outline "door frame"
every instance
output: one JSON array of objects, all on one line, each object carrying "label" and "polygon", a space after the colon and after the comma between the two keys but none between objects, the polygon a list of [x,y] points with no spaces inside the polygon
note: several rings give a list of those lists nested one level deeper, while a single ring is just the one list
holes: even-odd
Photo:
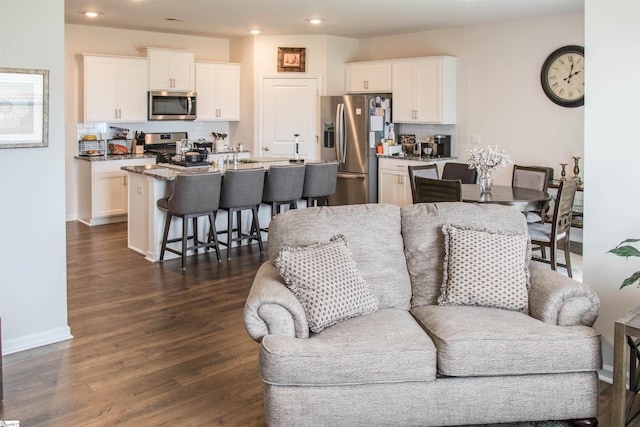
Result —
[{"label": "door frame", "polygon": [[320,110],[320,97],[324,94],[325,90],[322,84],[322,79],[320,75],[311,74],[297,75],[290,75],[279,74],[275,75],[264,75],[260,76],[258,99],[257,110],[257,126],[258,132],[255,133],[254,150],[253,155],[256,157],[263,157],[263,144],[264,140],[263,129],[264,112],[262,107],[265,81],[274,79],[283,80],[299,79],[304,80],[316,80],[317,84],[318,92],[316,99],[316,155],[319,160],[321,157],[319,140]]}]

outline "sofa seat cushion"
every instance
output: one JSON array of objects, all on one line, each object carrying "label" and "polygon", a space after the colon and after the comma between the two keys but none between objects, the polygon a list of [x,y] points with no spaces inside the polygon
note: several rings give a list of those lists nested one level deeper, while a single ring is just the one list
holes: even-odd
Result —
[{"label": "sofa seat cushion", "polygon": [[474,376],[543,374],[590,371],[601,369],[601,354],[600,335],[595,329],[584,326],[557,326],[540,321],[522,313],[493,308],[461,306],[425,306],[412,309],[412,313],[431,337],[436,345],[438,357],[438,374],[461,377]]},{"label": "sofa seat cushion", "polygon": [[432,341],[408,311],[400,309],[381,309],[376,312],[344,321],[306,339],[274,335],[266,335],[262,342],[260,354],[260,370],[262,379],[268,384],[285,385],[336,385],[427,381],[434,380],[436,375],[436,350]]}]

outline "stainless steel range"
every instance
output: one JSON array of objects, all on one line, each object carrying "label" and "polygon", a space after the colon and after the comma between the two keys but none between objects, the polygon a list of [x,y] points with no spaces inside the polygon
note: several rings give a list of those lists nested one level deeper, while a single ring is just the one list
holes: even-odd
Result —
[{"label": "stainless steel range", "polygon": [[145,152],[160,154],[167,154],[172,155],[176,154],[176,144],[184,139],[188,139],[188,135],[187,132],[175,132],[173,133],[145,133],[144,138],[144,142]]},{"label": "stainless steel range", "polygon": [[178,151],[178,144],[188,139],[187,132],[175,132],[173,133],[148,133],[144,135],[145,143],[145,152],[156,154],[157,163],[165,163],[178,165],[187,167],[202,166],[208,166],[206,149],[195,145],[189,145],[190,149],[191,155],[186,157],[182,150]]}]

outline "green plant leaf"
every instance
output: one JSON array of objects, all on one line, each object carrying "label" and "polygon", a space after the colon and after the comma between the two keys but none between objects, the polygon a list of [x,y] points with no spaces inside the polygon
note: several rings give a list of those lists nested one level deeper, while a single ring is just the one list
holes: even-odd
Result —
[{"label": "green plant leaf", "polygon": [[[624,287],[632,285],[635,282],[640,280],[640,271],[637,271],[631,276],[625,279],[620,287],[620,289],[624,288]],[[640,281],[637,286],[640,287]]]},{"label": "green plant leaf", "polygon": [[625,257],[627,258],[631,256],[638,257],[640,257],[640,251],[634,247],[632,246],[626,245],[624,246],[618,246],[615,248],[608,251],[608,253],[612,253],[618,256]]},{"label": "green plant leaf", "polygon": [[617,245],[619,246],[626,243],[633,243],[640,242],[640,239],[627,239],[625,240],[619,244]]}]

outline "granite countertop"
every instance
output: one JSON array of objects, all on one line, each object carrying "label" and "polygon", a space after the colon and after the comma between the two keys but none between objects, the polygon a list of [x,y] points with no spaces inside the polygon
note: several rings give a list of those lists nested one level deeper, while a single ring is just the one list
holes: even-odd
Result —
[{"label": "granite countertop", "polygon": [[454,156],[448,157],[420,156],[412,155],[401,156],[399,155],[394,155],[376,154],[377,158],[388,158],[400,160],[407,160],[428,162],[447,161],[453,160],[457,160],[458,158]]},{"label": "granite countertop", "polygon": [[111,154],[95,156],[84,156],[76,155],[75,158],[81,160],[93,162],[103,161],[122,160],[138,159],[149,158],[155,158],[156,154],[151,153],[137,154],[133,154],[111,155]]},{"label": "granite countertop", "polygon": [[276,162],[225,164],[222,169],[215,167],[209,166],[187,167],[163,163],[159,164],[139,166],[124,166],[120,168],[128,172],[142,174],[165,180],[175,180],[176,176],[180,174],[199,174],[220,171],[224,174],[227,169],[248,169],[263,168],[266,170],[273,165],[290,165],[290,161],[274,161]]}]

